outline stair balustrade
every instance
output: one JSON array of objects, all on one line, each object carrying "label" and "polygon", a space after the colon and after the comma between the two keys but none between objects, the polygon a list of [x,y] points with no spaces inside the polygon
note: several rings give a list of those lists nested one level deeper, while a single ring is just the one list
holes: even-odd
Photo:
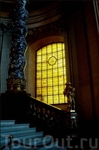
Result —
[{"label": "stair balustrade", "polygon": [[[77,136],[78,122],[77,123],[78,118],[76,117],[78,117],[76,112],[68,112],[64,111],[59,108],[45,103],[36,99],[31,97],[30,99],[29,110],[27,112],[27,116],[29,116],[31,121],[29,122],[31,122],[31,126],[32,126],[34,122],[38,121],[38,123],[36,125],[40,126],[39,127],[43,126],[44,128],[42,129],[46,129],[48,134],[49,129],[51,132],[52,130],[52,135],[56,137],[56,136],[58,137],[65,138],[69,135],[73,137],[75,136],[75,137]],[[46,124],[44,124],[42,126],[42,122]],[[35,119],[34,118],[38,119],[35,121],[34,121]]]}]

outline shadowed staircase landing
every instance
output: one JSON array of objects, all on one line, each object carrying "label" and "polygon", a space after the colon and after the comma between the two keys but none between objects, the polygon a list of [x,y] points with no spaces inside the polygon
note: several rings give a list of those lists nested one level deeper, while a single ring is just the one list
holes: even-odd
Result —
[{"label": "shadowed staircase landing", "polygon": [[[17,150],[15,149],[22,150],[30,149],[33,150],[48,150],[46,149],[53,150],[66,150],[66,148],[64,147],[59,147],[58,145],[58,141],[54,141],[53,137],[49,135],[44,136],[44,135],[43,131],[38,132],[36,131],[36,127],[30,128],[29,124],[25,123],[27,124],[16,124],[14,120],[1,120],[0,123],[1,128],[0,145],[0,150]],[[12,144],[9,143],[12,142]]]}]

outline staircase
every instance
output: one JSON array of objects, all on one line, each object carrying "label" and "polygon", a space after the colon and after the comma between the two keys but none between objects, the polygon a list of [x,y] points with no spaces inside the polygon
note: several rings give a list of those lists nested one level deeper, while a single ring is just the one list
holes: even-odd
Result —
[{"label": "staircase", "polygon": [[[26,149],[35,150],[33,149],[38,150],[48,150],[46,149],[53,150],[66,150],[66,148],[64,147],[59,147],[58,145],[58,141],[53,140],[52,136],[48,135],[45,136],[43,132],[44,131],[38,131],[37,132],[36,127],[32,127],[32,129],[28,123],[21,124],[17,124],[16,125],[15,120],[1,120],[0,123],[1,128],[0,145],[0,150],[28,150]],[[9,143],[11,142],[12,144]]]}]

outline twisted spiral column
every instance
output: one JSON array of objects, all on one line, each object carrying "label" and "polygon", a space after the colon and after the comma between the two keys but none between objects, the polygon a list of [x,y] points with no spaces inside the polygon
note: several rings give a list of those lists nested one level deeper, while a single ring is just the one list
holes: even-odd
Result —
[{"label": "twisted spiral column", "polygon": [[27,45],[26,39],[25,38],[27,34],[26,20],[28,17],[28,13],[26,9],[25,10],[26,1],[28,0],[16,0],[16,3],[12,19],[13,26],[11,40],[12,41],[12,45],[10,51],[10,60],[8,72],[7,87],[7,91],[25,91],[26,85],[26,81],[24,75],[25,60],[25,56],[24,55]]}]

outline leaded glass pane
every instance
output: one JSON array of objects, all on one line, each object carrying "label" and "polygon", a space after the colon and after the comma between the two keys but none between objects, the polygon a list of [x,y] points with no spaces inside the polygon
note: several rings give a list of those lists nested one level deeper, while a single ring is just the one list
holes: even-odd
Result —
[{"label": "leaded glass pane", "polygon": [[47,103],[47,94],[46,96],[42,96],[42,101],[45,103]]},{"label": "leaded glass pane", "polygon": [[41,51],[43,51],[41,53],[43,54],[41,55],[46,54],[46,47],[43,47]]},{"label": "leaded glass pane", "polygon": [[53,96],[48,96],[48,104],[53,104]]},{"label": "leaded glass pane", "polygon": [[53,94],[52,91],[52,87],[48,87],[48,95],[52,95]]},{"label": "leaded glass pane", "polygon": [[57,52],[53,52],[52,54],[57,60]]},{"label": "leaded glass pane", "polygon": [[41,60],[42,58],[42,63],[46,63],[46,55],[42,55],[41,58],[42,56]]},{"label": "leaded glass pane", "polygon": [[48,81],[48,86],[52,86],[52,78],[49,78]]},{"label": "leaded glass pane", "polygon": [[56,76],[54,79],[53,77],[53,86],[58,85],[59,84],[58,79]]},{"label": "leaded glass pane", "polygon": [[59,70],[55,69],[53,71],[53,77],[59,76],[58,75],[58,71]]},{"label": "leaded glass pane", "polygon": [[59,79],[59,84],[62,85],[63,85],[63,76],[60,76]]},{"label": "leaded glass pane", "polygon": [[60,43],[58,43],[58,47],[57,45],[58,49],[58,51],[62,50],[63,48],[62,49],[62,44]]},{"label": "leaded glass pane", "polygon": [[37,63],[37,71],[41,70],[41,63]]},{"label": "leaded glass pane", "polygon": [[[66,83],[67,81],[66,80],[66,76],[67,75],[63,76],[63,82]],[[64,86],[64,88],[65,88],[65,87]]]},{"label": "leaded glass pane", "polygon": [[43,88],[42,86],[42,95],[47,95],[47,87],[45,87]]},{"label": "leaded glass pane", "polygon": [[66,102],[64,100],[64,95],[62,93],[60,96],[59,94],[59,99],[61,103],[62,103]]},{"label": "leaded glass pane", "polygon": [[63,57],[63,53],[64,52],[60,51],[58,53],[58,59],[62,59]]},{"label": "leaded glass pane", "polygon": [[57,69],[57,62],[53,65],[53,69]]},{"label": "leaded glass pane", "polygon": [[37,55],[41,55],[41,49],[37,51]]},{"label": "leaded glass pane", "polygon": [[56,52],[57,48],[56,50],[56,44],[52,44],[52,51],[55,52]]},{"label": "leaded glass pane", "polygon": [[48,45],[47,48],[47,53],[51,53],[52,50],[51,45]]},{"label": "leaded glass pane", "polygon": [[42,70],[46,70],[47,68],[47,67],[46,63],[42,63]]},{"label": "leaded glass pane", "polygon": [[65,63],[66,65],[66,62],[64,58],[63,60],[63,64],[62,64],[66,69]]},{"label": "leaded glass pane", "polygon": [[42,79],[47,77],[47,72],[44,70],[42,70]]},{"label": "leaded glass pane", "polygon": [[62,67],[62,59],[61,59],[59,60],[58,61],[58,67]]},{"label": "leaded glass pane", "polygon": [[49,68],[47,69],[52,69],[53,66],[48,63],[47,67]]},{"label": "leaded glass pane", "polygon": [[37,71],[37,79],[41,79],[41,71]]},{"label": "leaded glass pane", "polygon": [[37,87],[41,87],[41,79],[39,80],[37,80]]},{"label": "leaded glass pane", "polygon": [[53,70],[48,70],[48,78],[52,77],[53,73]]},{"label": "leaded glass pane", "polygon": [[37,63],[40,63],[41,61],[41,56],[38,56],[37,59]]},{"label": "leaded glass pane", "polygon": [[48,53],[50,54],[47,54],[47,60],[50,61],[48,60],[52,57],[52,53]]},{"label": "leaded glass pane", "polygon": [[58,98],[59,100],[58,95],[54,95],[54,104],[55,104],[59,103]]},{"label": "leaded glass pane", "polygon": [[40,95],[41,95],[41,88],[37,88],[37,96]]},{"label": "leaded glass pane", "polygon": [[43,79],[42,82],[42,87],[46,87],[47,85],[47,79]]},{"label": "leaded glass pane", "polygon": [[63,89],[64,91],[63,86],[64,85],[60,85],[59,88],[59,94],[63,94]]},{"label": "leaded glass pane", "polygon": [[63,68],[58,68],[58,75],[61,76],[62,76],[64,72],[63,73]]},{"label": "leaded glass pane", "polygon": [[54,86],[53,89],[53,91],[54,95],[58,95],[59,91],[58,93],[58,86]]}]

